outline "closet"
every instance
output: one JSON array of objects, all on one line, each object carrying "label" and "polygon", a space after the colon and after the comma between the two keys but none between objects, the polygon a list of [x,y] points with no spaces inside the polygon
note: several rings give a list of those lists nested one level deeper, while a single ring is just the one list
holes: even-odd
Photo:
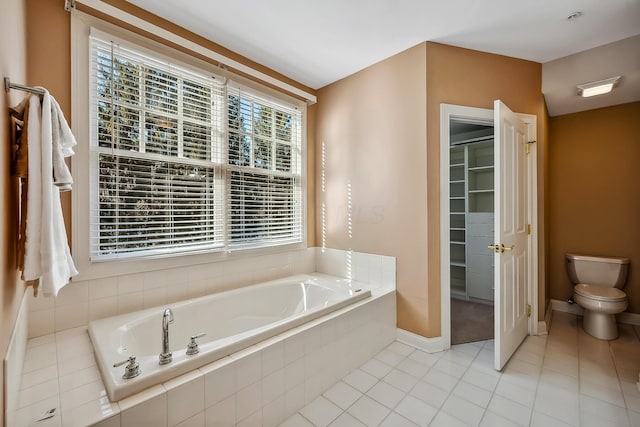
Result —
[{"label": "closet", "polygon": [[491,244],[494,238],[494,153],[493,126],[451,121],[450,172],[450,249],[451,297],[460,299],[490,302],[494,301],[494,259],[493,252],[487,249],[487,245]]}]

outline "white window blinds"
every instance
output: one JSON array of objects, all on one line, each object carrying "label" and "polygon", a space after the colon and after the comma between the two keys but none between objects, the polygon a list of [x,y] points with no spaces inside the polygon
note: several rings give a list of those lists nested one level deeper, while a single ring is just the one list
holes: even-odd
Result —
[{"label": "white window blinds", "polygon": [[208,250],[234,249],[301,242],[303,238],[303,220],[301,162],[302,151],[301,114],[294,108],[263,99],[257,93],[228,86],[221,78],[180,65],[94,35],[91,39],[91,213],[91,259],[95,260]]},{"label": "white window blinds", "polygon": [[264,244],[278,244],[295,242],[302,240],[301,159],[301,115],[299,111],[282,107],[236,88],[229,88],[227,93],[228,117],[228,153],[227,194],[229,246],[234,247],[253,246],[257,242]]}]

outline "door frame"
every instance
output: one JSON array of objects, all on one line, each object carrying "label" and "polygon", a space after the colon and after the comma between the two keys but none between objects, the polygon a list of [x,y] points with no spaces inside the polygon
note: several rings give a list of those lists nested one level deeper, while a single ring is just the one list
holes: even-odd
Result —
[{"label": "door frame", "polygon": [[[455,118],[473,120],[481,122],[494,123],[493,109],[472,107],[441,103],[440,108],[440,247],[441,291],[441,337],[443,350],[451,347],[450,263],[450,209],[449,202],[450,188],[449,184],[450,134],[450,119]],[[527,277],[527,292],[528,302],[531,306],[531,315],[528,320],[528,335],[538,335],[538,224],[537,177],[537,156],[536,143],[529,144],[531,152],[527,156],[527,178],[528,206],[527,219],[532,228],[527,249],[528,272]],[[537,120],[535,115],[517,113],[521,120],[527,124],[528,141],[535,141]]]}]

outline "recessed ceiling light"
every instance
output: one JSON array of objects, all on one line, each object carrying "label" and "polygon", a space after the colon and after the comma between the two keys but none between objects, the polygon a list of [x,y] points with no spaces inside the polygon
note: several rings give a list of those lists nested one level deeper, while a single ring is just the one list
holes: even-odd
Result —
[{"label": "recessed ceiling light", "polygon": [[570,14],[566,19],[567,21],[571,21],[576,19],[582,16],[582,12],[578,11]]},{"label": "recessed ceiling light", "polygon": [[589,97],[609,93],[618,82],[621,77],[619,76],[606,79],[583,84],[577,85],[577,91],[579,96],[585,97]]}]

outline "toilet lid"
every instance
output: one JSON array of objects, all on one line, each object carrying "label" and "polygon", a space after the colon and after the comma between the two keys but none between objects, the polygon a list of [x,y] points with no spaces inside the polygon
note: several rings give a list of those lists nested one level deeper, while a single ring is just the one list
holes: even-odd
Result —
[{"label": "toilet lid", "polygon": [[574,292],[579,295],[584,297],[593,299],[601,301],[607,301],[614,302],[621,301],[626,299],[626,294],[619,289],[612,287],[603,287],[585,284],[579,284],[574,287]]}]

